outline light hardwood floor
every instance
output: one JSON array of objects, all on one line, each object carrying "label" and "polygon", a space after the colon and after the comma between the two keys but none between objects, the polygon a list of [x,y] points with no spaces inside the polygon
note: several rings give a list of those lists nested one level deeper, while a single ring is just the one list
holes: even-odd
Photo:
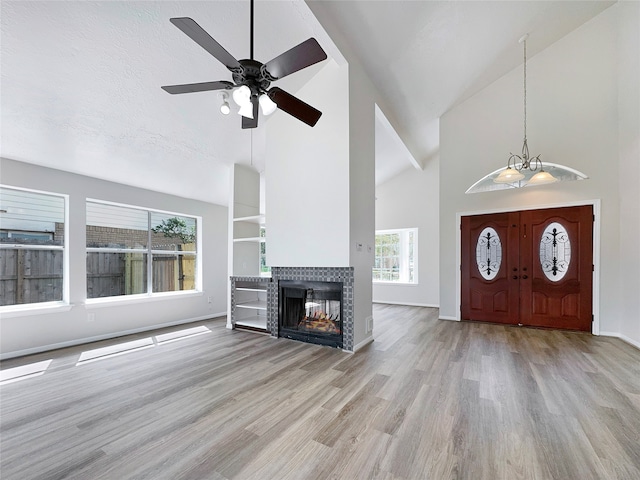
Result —
[{"label": "light hardwood floor", "polygon": [[224,318],[202,323],[212,332],[77,366],[82,351],[187,328],[181,327],[6,361],[1,366],[5,369],[32,362],[53,359],[44,375],[0,386],[1,480],[54,479],[254,479],[417,479],[640,479],[640,351],[617,339],[595,337],[587,334],[438,320],[436,309],[378,305],[374,307],[376,341],[356,354],[248,332],[226,330]]}]

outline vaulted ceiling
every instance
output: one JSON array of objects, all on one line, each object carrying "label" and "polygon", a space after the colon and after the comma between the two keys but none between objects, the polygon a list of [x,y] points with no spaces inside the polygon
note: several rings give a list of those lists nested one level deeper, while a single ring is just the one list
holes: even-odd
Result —
[{"label": "vaulted ceiling", "polygon": [[[181,1],[39,2],[1,1],[1,156],[210,202],[227,204],[228,165],[251,162],[262,169],[267,119],[256,130],[241,130],[239,115],[221,116],[216,91],[173,96],[159,89],[163,85],[231,79],[227,69],[169,22],[169,17],[191,16],[236,58],[249,58],[249,1]],[[264,63],[313,35],[333,60],[341,56],[334,44],[359,58],[380,94],[376,145],[377,181],[381,181],[406,168],[423,165],[438,153],[438,120],[441,115],[522,63],[522,50],[517,41],[523,33],[530,33],[528,48],[530,58],[616,2],[605,1],[329,1],[257,0],[255,7],[255,58]],[[318,64],[279,81],[278,86],[294,94],[323,66]]]}]

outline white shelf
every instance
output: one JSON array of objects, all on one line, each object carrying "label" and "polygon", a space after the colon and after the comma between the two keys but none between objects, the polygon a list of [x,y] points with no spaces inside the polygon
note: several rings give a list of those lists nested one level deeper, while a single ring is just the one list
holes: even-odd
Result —
[{"label": "white shelf", "polygon": [[236,222],[246,222],[251,223],[264,224],[265,222],[265,215],[261,214],[260,215],[256,215],[243,217],[234,218],[233,221]]},{"label": "white shelf", "polygon": [[263,301],[258,300],[254,301],[240,303],[236,303],[236,308],[242,308],[258,310],[265,310],[265,312],[267,308],[266,301]]},{"label": "white shelf", "polygon": [[236,287],[236,291],[242,291],[257,292],[266,293],[267,291],[266,287],[264,288],[250,288],[240,287]]},{"label": "white shelf", "polygon": [[267,321],[266,316],[254,316],[236,320],[235,325],[238,326],[242,326],[261,329],[266,330],[267,328]]},{"label": "white shelf", "polygon": [[234,238],[233,241],[234,243],[241,242],[251,242],[260,243],[265,242],[266,238],[264,237],[247,237],[243,238]]}]

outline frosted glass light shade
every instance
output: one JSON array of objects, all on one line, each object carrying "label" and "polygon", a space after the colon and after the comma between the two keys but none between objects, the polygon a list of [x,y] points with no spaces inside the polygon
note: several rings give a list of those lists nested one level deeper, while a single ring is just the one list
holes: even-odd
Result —
[{"label": "frosted glass light shade", "polygon": [[496,183],[513,183],[523,179],[526,176],[517,170],[510,167],[505,168],[493,181]]},{"label": "frosted glass light shade", "polygon": [[262,94],[259,98],[259,103],[263,114],[268,115],[272,114],[277,108],[277,106],[266,94]]},{"label": "frosted glass light shade", "polygon": [[250,88],[244,85],[234,90],[232,95],[235,102],[238,106],[242,107],[247,104],[251,104],[250,99],[251,93]]},{"label": "frosted glass light shade", "polygon": [[223,91],[218,94],[218,96],[221,102],[220,108],[220,112],[225,115],[228,115],[230,112],[230,106],[228,100],[229,96],[227,92]]},{"label": "frosted glass light shade", "polygon": [[254,118],[253,113],[253,106],[251,102],[249,100],[249,102],[241,106],[238,112],[238,114],[244,117],[252,119]]},{"label": "frosted glass light shade", "polygon": [[536,174],[526,183],[529,185],[540,185],[552,183],[559,181],[554,176],[547,172],[542,170]]}]

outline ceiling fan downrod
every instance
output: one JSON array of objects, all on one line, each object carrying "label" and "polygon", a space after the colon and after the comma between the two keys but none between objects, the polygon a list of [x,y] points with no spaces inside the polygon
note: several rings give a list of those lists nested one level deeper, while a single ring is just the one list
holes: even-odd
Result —
[{"label": "ceiling fan downrod", "polygon": [[250,60],[254,60],[254,0],[250,0]]}]

